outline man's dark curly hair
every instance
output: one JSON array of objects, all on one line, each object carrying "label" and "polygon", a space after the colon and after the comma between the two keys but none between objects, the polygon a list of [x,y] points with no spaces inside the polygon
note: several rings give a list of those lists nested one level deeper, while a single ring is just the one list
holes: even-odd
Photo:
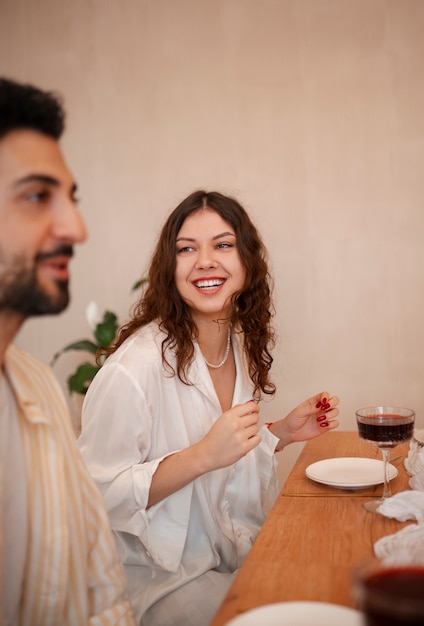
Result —
[{"label": "man's dark curly hair", "polygon": [[189,307],[181,297],[175,285],[176,251],[176,241],[178,233],[187,217],[198,211],[212,209],[234,228],[240,259],[246,271],[245,283],[242,289],[233,296],[231,320],[234,330],[243,332],[245,353],[247,358],[249,374],[254,386],[254,397],[259,399],[261,393],[273,395],[276,388],[268,376],[273,360],[270,352],[274,346],[274,331],[270,324],[274,312],[271,296],[271,279],[268,269],[266,249],[256,228],[239,202],[218,192],[197,190],[179,204],[169,216],[161,232],[151,260],[146,291],[134,307],[132,319],[122,327],[115,342],[111,347],[100,349],[98,357],[108,357],[130,336],[138,329],[155,320],[166,335],[162,345],[162,359],[165,366],[169,364],[166,359],[166,348],[174,349],[177,357],[177,376],[188,385],[187,370],[194,357],[193,339],[199,335]]},{"label": "man's dark curly hair", "polygon": [[33,130],[58,140],[62,135],[65,125],[65,114],[61,99],[56,93],[44,91],[29,84],[22,84],[6,78],[0,78],[0,139],[10,132],[18,130]]}]

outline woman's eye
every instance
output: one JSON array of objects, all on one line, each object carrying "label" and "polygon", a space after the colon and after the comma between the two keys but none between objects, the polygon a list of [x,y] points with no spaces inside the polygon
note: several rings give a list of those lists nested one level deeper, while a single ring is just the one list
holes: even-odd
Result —
[{"label": "woman's eye", "polygon": [[192,251],[194,249],[190,246],[187,246],[177,249],[177,254],[179,254]]},{"label": "woman's eye", "polygon": [[222,242],[217,245],[217,248],[223,249],[227,248],[231,248],[234,247],[233,244],[226,242]]}]

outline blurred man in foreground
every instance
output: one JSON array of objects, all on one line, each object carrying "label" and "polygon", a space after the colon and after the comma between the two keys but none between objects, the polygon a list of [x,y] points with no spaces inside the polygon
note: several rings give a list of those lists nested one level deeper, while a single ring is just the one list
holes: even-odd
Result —
[{"label": "blurred man in foreground", "polygon": [[134,625],[135,621],[127,599],[125,579],[102,500],[86,470],[78,451],[67,408],[59,386],[50,369],[10,344],[28,316],[60,313],[68,304],[69,263],[73,253],[73,245],[86,239],[85,227],[76,205],[76,185],[63,157],[58,142],[64,127],[64,114],[60,101],[53,95],[31,86],[0,78],[0,626]]}]

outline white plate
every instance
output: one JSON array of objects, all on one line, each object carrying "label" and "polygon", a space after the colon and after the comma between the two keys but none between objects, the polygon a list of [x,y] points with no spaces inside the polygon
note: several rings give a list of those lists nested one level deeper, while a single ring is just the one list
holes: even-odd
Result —
[{"label": "white plate", "polygon": [[[335,487],[347,489],[360,489],[380,484],[384,482],[383,469],[383,461],[375,459],[355,457],[341,457],[322,460],[309,465],[306,469],[306,474],[310,479],[323,484]],[[398,471],[393,465],[389,464],[389,479],[391,480],[398,475]]]},{"label": "white plate", "polygon": [[415,430],[414,433],[413,438],[418,442],[421,444],[424,444],[424,429],[420,429],[422,430]]},{"label": "white plate", "polygon": [[338,605],[320,602],[284,602],[272,604],[262,606],[244,613],[234,618],[228,622],[227,626],[283,626],[327,626],[362,626],[361,613],[353,609]]}]

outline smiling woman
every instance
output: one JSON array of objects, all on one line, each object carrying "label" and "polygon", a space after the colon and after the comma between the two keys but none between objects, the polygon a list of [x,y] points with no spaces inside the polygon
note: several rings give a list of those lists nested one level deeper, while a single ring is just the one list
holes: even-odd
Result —
[{"label": "smiling woman", "polygon": [[215,192],[196,191],[180,203],[166,221],[151,260],[146,291],[139,300],[129,323],[122,327],[114,344],[101,352],[106,360],[87,392],[82,415],[81,452],[104,497],[126,568],[132,599],[141,625],[207,626],[260,528],[278,492],[275,452],[292,442],[315,437],[337,426],[338,399],[322,391],[273,424],[260,426],[260,400],[263,394],[273,395],[275,388],[269,376],[273,343],[271,288],[265,248],[256,229],[243,207],[234,199]]},{"label": "smiling woman", "polygon": [[[242,291],[246,276],[246,272],[239,255],[235,233],[216,211],[203,207],[190,215],[185,221],[179,232],[176,242],[176,258],[175,285],[180,296],[189,307],[194,321],[198,327],[220,319],[229,321],[231,317],[233,296]],[[208,347],[211,360],[218,361],[222,355],[222,342],[210,341]],[[205,340],[214,335],[212,331],[205,334]]]},{"label": "smiling woman", "polygon": [[[227,339],[226,331],[229,325],[244,333],[244,349],[250,363],[253,396],[260,397],[260,393],[274,394],[274,386],[268,377],[272,359],[270,352],[274,344],[274,334],[270,324],[272,313],[271,289],[266,257],[266,251],[259,234],[243,207],[234,199],[215,192],[197,191],[184,199],[170,215],[163,228],[151,261],[148,277],[148,287],[134,310],[133,319],[121,329],[116,344],[102,352],[107,357],[138,329],[153,322],[160,323],[160,328],[167,335],[161,349],[164,366],[177,374],[181,381],[187,383],[187,370],[194,356],[195,345],[199,344],[212,361],[212,351],[224,353]],[[212,281],[218,297],[201,297],[200,280],[208,280],[213,272]],[[166,347],[175,348],[176,368],[172,368],[166,358]],[[190,303],[196,295],[196,304],[211,302],[209,310],[193,310]],[[189,276],[180,275],[189,271],[193,263],[195,267]],[[206,237],[198,227],[209,229]],[[234,277],[229,271],[234,264]]]}]

